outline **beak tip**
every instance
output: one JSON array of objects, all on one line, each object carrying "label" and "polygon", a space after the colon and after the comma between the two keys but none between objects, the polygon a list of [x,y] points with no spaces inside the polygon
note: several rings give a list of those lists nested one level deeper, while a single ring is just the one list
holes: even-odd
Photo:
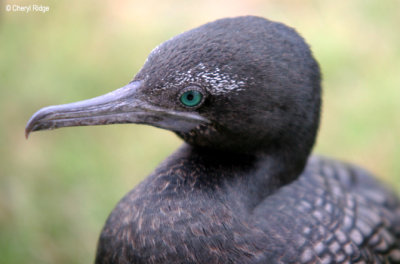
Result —
[{"label": "beak tip", "polygon": [[25,138],[28,139],[31,132],[38,130],[37,128],[38,122],[39,124],[41,120],[43,115],[39,114],[42,112],[42,108],[41,110],[37,111],[29,120],[26,125],[25,130]]},{"label": "beak tip", "polygon": [[28,140],[30,132],[28,129],[25,129],[25,136],[26,140]]},{"label": "beak tip", "polygon": [[31,132],[39,130],[47,129],[45,126],[44,128],[42,122],[47,116],[49,107],[47,107],[40,109],[40,110],[33,114],[27,123],[25,129],[25,138],[28,139]]},{"label": "beak tip", "polygon": [[25,138],[28,139],[31,132],[32,132],[33,128],[31,120],[29,121],[28,122],[25,128]]}]

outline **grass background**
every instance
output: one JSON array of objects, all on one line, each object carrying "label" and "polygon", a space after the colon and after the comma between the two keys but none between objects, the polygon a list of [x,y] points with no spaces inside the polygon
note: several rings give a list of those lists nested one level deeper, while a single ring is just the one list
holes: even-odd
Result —
[{"label": "grass background", "polygon": [[[353,162],[369,169],[399,192],[400,188],[400,42],[400,1],[380,0],[295,1],[291,0],[268,1],[262,0],[230,1],[204,0],[148,1],[98,1],[10,0],[0,2],[0,263],[93,263],[97,239],[104,221],[118,200],[149,173],[162,160],[181,144],[180,140],[170,132],[154,128],[134,125],[121,125],[98,127],[68,128],[50,132],[34,133],[27,142],[24,137],[24,127],[31,114],[43,106],[65,103],[93,97],[125,85],[140,68],[149,52],[162,41],[191,28],[220,17],[253,14],[284,22],[296,28],[306,39],[320,63],[323,72],[324,102],[321,128],[315,152]],[[41,4],[51,6],[47,14],[6,13],[5,4]]]}]

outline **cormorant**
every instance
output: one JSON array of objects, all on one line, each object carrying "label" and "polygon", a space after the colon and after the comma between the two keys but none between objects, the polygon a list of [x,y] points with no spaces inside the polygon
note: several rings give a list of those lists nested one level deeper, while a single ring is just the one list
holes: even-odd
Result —
[{"label": "cormorant", "polygon": [[111,93],[81,102],[43,108],[33,115],[26,126],[26,135],[33,131],[70,126],[97,125],[120,123],[137,123],[151,125],[173,131],[186,142],[149,176],[122,199],[110,215],[100,236],[95,263],[361,263],[400,263],[400,203],[396,196],[374,180],[369,173],[358,167],[331,159],[310,155],[318,130],[321,100],[320,70],[307,44],[291,27],[259,17],[247,16],[217,20],[183,33],[163,43],[151,52],[143,67],[129,84]]}]

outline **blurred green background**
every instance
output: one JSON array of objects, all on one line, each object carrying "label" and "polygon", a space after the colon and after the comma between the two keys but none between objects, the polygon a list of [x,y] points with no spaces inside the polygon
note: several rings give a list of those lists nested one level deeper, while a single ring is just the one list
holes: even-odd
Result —
[{"label": "blurred green background", "polygon": [[[248,0],[244,1],[213,0],[199,1],[112,1],[11,0],[0,2],[0,263],[93,263],[97,239],[106,218],[120,198],[146,176],[162,160],[181,144],[180,140],[170,132],[138,125],[122,125],[63,129],[32,134],[28,142],[24,137],[24,127],[31,114],[43,106],[66,103],[96,96],[125,85],[140,68],[150,51],[161,42],[186,30],[221,17],[253,14],[284,22],[296,28],[306,39],[320,63],[324,78],[324,102],[321,128],[315,152],[356,163],[369,169],[400,193],[400,1],[391,0],[283,1]],[[47,14],[6,12],[6,4],[39,4],[51,6]]]}]

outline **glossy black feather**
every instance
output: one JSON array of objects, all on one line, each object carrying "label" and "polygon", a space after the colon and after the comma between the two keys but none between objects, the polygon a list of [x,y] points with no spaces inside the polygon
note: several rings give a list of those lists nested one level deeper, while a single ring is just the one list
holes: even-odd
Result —
[{"label": "glossy black feather", "polygon": [[[164,43],[153,52],[135,79],[145,82],[147,101],[160,106],[197,112],[211,120],[210,124],[202,125],[191,131],[178,133],[187,143],[165,161],[149,176],[122,199],[109,217],[99,240],[96,263],[134,263],[139,264],[174,263],[400,263],[400,205],[397,198],[373,179],[367,172],[352,165],[329,159],[309,155],[317,133],[320,108],[320,76],[319,69],[306,43],[292,28],[257,17],[240,17],[219,20],[184,33]],[[208,92],[207,100],[197,110],[187,110],[176,104],[176,91],[189,85],[203,86]]]}]

